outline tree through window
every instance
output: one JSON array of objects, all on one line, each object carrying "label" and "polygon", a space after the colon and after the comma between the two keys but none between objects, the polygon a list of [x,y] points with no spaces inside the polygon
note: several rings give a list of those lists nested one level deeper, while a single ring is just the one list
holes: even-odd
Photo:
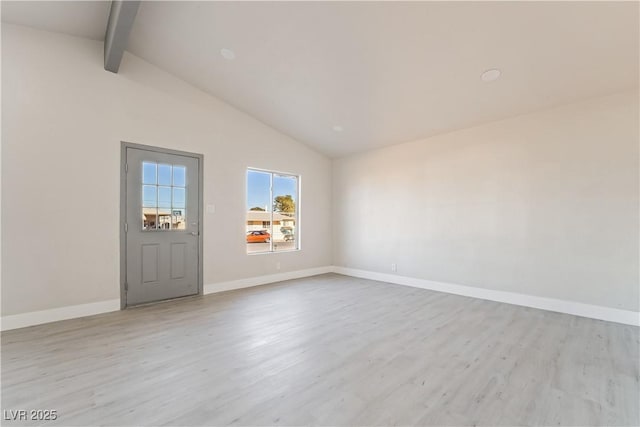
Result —
[{"label": "tree through window", "polygon": [[299,176],[255,169],[247,169],[247,196],[246,235],[247,253],[257,253],[299,250],[298,228],[299,196]]}]

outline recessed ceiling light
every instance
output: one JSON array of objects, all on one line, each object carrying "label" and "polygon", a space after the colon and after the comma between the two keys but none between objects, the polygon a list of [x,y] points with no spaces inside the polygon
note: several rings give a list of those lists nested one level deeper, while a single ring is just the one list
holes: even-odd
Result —
[{"label": "recessed ceiling light", "polygon": [[491,82],[496,80],[500,77],[501,73],[501,71],[497,69],[489,69],[482,73],[481,77],[482,81],[487,82]]},{"label": "recessed ceiling light", "polygon": [[335,125],[331,128],[336,132],[341,132],[343,131],[343,127],[339,125]]},{"label": "recessed ceiling light", "polygon": [[232,60],[235,59],[236,56],[234,51],[230,49],[226,48],[224,48],[220,50],[220,55],[221,53],[222,57],[228,60]]}]

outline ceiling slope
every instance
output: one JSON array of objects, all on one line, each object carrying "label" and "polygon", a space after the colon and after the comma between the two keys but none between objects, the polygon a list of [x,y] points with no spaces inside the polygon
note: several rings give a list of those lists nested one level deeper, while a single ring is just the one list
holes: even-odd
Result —
[{"label": "ceiling slope", "polygon": [[[142,2],[129,41],[128,51],[249,113],[269,125],[333,157],[420,138],[565,103],[637,87],[639,41],[638,2],[167,2]],[[88,21],[97,20],[98,8],[82,4],[76,9],[69,4],[34,14],[30,24],[27,12],[11,12],[10,21],[97,39],[105,30],[93,32],[76,22],[80,13],[86,13]],[[490,67],[502,70],[500,79],[486,84],[479,76]],[[220,53],[222,49],[231,49],[236,59],[226,60]]]},{"label": "ceiling slope", "polygon": [[50,31],[102,41],[105,35],[110,8],[111,1],[6,1],[2,0],[1,5],[2,22],[17,24]]}]

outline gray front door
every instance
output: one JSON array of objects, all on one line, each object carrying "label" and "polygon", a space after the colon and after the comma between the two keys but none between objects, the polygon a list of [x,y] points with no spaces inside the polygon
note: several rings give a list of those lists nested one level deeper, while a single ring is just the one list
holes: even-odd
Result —
[{"label": "gray front door", "polygon": [[126,156],[125,238],[126,262],[125,292],[127,306],[196,294],[199,292],[199,196],[199,158],[127,147]]}]

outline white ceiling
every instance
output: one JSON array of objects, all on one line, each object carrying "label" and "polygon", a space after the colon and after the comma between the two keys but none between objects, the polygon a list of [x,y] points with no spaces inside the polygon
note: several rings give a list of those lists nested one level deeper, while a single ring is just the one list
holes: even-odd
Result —
[{"label": "white ceiling", "polygon": [[6,22],[28,26],[45,30],[63,33],[71,35],[84,37],[96,40],[104,40],[107,21],[109,16],[111,1],[3,1],[1,4],[2,22]]},{"label": "white ceiling", "polygon": [[[639,2],[210,2],[142,2],[130,38],[128,51],[245,111],[273,127],[330,156],[338,156],[395,143],[399,143],[576,100],[632,88],[638,86],[639,38]],[[15,3],[2,1],[3,20],[102,40],[108,14],[108,2]],[[501,68],[503,77],[492,83],[481,82],[480,74],[488,68]],[[219,52],[223,48],[234,49],[236,60],[224,60]],[[341,133],[333,131],[334,124],[345,128]]]}]

